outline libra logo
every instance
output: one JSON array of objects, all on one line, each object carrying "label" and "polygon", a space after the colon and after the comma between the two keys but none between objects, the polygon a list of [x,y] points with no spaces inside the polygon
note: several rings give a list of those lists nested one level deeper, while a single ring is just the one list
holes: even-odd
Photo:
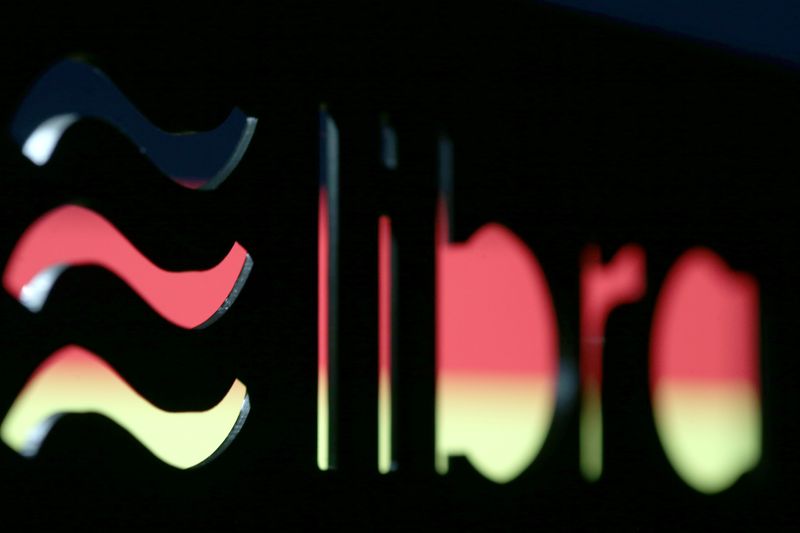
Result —
[{"label": "libra logo", "polygon": [[[485,478],[501,484],[516,479],[536,461],[550,434],[562,372],[558,323],[547,274],[528,245],[504,225],[488,222],[461,243],[453,238],[454,147],[448,137],[439,138],[439,193],[435,223],[435,325],[436,329],[435,468],[446,476],[453,457],[463,457]],[[699,492],[714,493],[726,490],[761,461],[761,423],[759,289],[754,275],[735,271],[711,249],[690,248],[675,259],[655,298],[650,335],[649,361],[652,420],[666,457],[679,477]],[[248,252],[237,242],[216,266],[204,272],[167,272],[150,261],[100,213],[75,205],[63,205],[44,214],[25,231],[11,253],[2,278],[4,288],[32,313],[41,310],[54,283],[66,268],[93,265],[104,267],[125,281],[159,316],[185,329],[208,327],[231,307],[253,267]],[[0,438],[21,455],[35,455],[53,423],[64,413],[99,412],[121,425],[162,460],[180,469],[196,466],[213,458],[237,435],[250,409],[246,387],[237,379],[217,406],[205,412],[165,413],[142,398],[102,358],[79,346],[68,345],[49,356],[28,380],[0,426]],[[101,118],[125,133],[158,168],[178,184],[193,189],[213,189],[233,170],[250,141],[256,121],[236,109],[218,129],[203,133],[173,135],[162,132],[147,121],[103,74],[81,61],[66,60],[45,73],[22,104],[11,129],[25,156],[38,165],[45,164],[67,128],[81,117]],[[615,308],[641,300],[648,289],[646,249],[629,243],[604,264],[599,245],[587,246],[579,262],[580,330],[580,467],[588,481],[600,479],[603,469],[603,366],[606,325]],[[322,470],[337,468],[340,415],[338,411],[339,333],[339,132],[332,115],[323,107],[319,116],[317,466]],[[377,420],[378,470],[386,474],[399,467],[395,453],[397,384],[396,269],[399,250],[389,212],[377,215],[378,257],[378,369]],[[380,130],[382,163],[389,173],[399,170],[398,136],[385,119]]]},{"label": "libra logo", "polygon": [[[3,272],[3,288],[32,313],[44,307],[51,288],[65,268],[97,265],[117,275],[163,318],[182,329],[207,328],[230,308],[249,276],[253,263],[247,251],[237,242],[216,266],[206,271],[169,272],[156,266],[101,214],[80,205],[62,205],[42,215],[19,237]],[[23,456],[35,456],[53,424],[65,413],[100,413],[126,429],[158,458],[174,467],[183,469],[198,466],[216,457],[237,436],[250,410],[246,386],[236,379],[223,399],[210,410],[199,412],[164,412],[142,397],[104,360],[81,346],[69,345],[54,352],[38,366],[0,424],[0,439]],[[179,184],[192,189],[214,189],[230,174],[244,154],[257,122],[236,108],[222,125],[209,133],[167,134],[150,124],[100,71],[81,61],[65,60],[51,68],[39,79],[24,100],[13,121],[12,134],[26,156],[37,165],[45,165],[65,130],[81,117],[99,118],[113,125],[130,138],[164,174]]]}]

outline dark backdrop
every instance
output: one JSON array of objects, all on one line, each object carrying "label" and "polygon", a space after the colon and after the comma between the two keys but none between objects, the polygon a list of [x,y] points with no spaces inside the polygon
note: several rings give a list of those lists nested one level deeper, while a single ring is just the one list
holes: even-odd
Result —
[{"label": "dark backdrop", "polygon": [[[349,2],[271,2],[258,8],[191,3],[176,10],[118,1],[98,9],[36,7],[2,16],[0,134],[0,259],[5,260],[22,231],[41,213],[67,202],[81,202],[111,219],[145,255],[167,270],[210,268],[238,239],[256,262],[250,279],[230,312],[206,331],[183,331],[161,319],[114,275],[99,268],[75,268],[62,275],[41,314],[30,314],[4,291],[1,295],[0,412],[5,412],[34,368],[58,347],[75,342],[104,357],[139,392],[164,410],[198,410],[215,404],[237,376],[248,386],[253,409],[240,435],[220,458],[197,470],[179,471],[161,463],[122,429],[99,415],[67,416],[55,426],[37,457],[29,461],[0,445],[0,521],[12,525],[183,528],[284,530],[345,524],[354,529],[464,528],[471,529],[725,528],[796,519],[798,461],[797,394],[797,154],[800,79],[796,70],[554,8],[524,3],[393,2],[387,6]],[[577,365],[578,257],[586,243],[601,243],[607,259],[622,243],[639,242],[648,252],[648,293],[642,301],[616,310],[608,323],[605,368],[605,470],[600,482],[588,485],[578,471],[577,398],[562,404],[543,451],[528,471],[508,485],[494,485],[461,461],[443,478],[433,470],[434,329],[433,238],[436,138],[444,130],[455,144],[455,237],[462,240],[488,220],[507,224],[533,248],[546,273],[558,313],[563,365]],[[681,252],[695,245],[712,247],[734,267],[756,275],[761,290],[764,427],[763,462],[730,489],[716,496],[700,495],[681,481],[668,463],[655,433],[648,394],[647,347],[653,305],[664,274]],[[260,122],[239,168],[213,193],[188,191],[165,179],[124,136],[103,122],[84,120],[67,131],[48,165],[37,168],[22,156],[7,130],[13,112],[38,74],[66,55],[81,53],[107,73],[145,115],[166,131],[202,130],[217,126],[235,104]],[[339,125],[341,144],[341,467],[334,473],[316,469],[316,311],[318,108],[323,101]],[[377,215],[382,210],[394,215],[399,251],[398,472],[383,477],[376,473]],[[394,175],[379,171],[379,114],[386,113],[398,132],[400,165]]]}]

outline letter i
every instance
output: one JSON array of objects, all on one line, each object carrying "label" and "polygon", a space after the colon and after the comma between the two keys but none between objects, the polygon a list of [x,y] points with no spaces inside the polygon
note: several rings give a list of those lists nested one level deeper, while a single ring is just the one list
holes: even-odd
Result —
[{"label": "letter i", "polygon": [[[378,469],[380,473],[385,474],[397,468],[394,441],[396,437],[394,412],[396,347],[395,334],[396,270],[396,244],[393,236],[392,221],[388,214],[380,214],[378,224],[378,284],[379,306],[378,312],[379,328],[378,334],[379,342],[378,355],[379,359],[378,386]],[[386,170],[395,171],[398,163],[397,154],[397,138],[394,129],[383,119],[381,126],[381,161]]]},{"label": "letter i", "polygon": [[336,467],[336,443],[337,403],[336,398],[337,372],[338,242],[338,194],[339,188],[338,179],[339,151],[337,126],[323,105],[319,113],[320,138],[318,256],[318,378],[317,463],[320,470],[328,470]]}]

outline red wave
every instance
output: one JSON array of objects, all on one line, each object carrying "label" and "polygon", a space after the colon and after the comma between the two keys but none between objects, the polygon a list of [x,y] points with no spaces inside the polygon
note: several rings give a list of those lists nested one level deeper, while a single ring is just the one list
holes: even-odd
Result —
[{"label": "red wave", "polygon": [[95,265],[105,268],[121,278],[162,317],[183,328],[205,327],[224,314],[236,298],[250,271],[252,262],[246,250],[236,242],[225,258],[213,268],[203,271],[170,272],[160,269],[137,250],[120,231],[100,215],[89,209],[73,205],[65,205],[52,210],[38,219],[25,231],[12,252],[3,277],[3,284],[6,290],[32,311],[36,312],[43,306],[52,285],[63,270],[69,266]]}]

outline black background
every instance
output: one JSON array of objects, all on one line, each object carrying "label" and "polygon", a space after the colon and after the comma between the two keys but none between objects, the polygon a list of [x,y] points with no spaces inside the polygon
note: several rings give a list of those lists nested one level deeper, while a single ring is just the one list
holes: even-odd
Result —
[{"label": "black background", "polygon": [[[237,376],[248,386],[253,409],[241,433],[221,457],[199,469],[181,472],[158,461],[124,430],[99,415],[68,415],[54,427],[37,457],[29,460],[0,445],[0,520],[10,528],[50,526],[284,530],[345,524],[352,529],[466,528],[470,529],[672,529],[791,524],[796,518],[798,464],[797,237],[798,73],[788,66],[532,3],[357,2],[279,2],[260,7],[189,4],[173,9],[117,1],[94,11],[67,4],[55,10],[36,6],[2,16],[0,135],[0,255],[4,262],[22,231],[42,213],[63,203],[78,202],[103,214],[158,266],[173,270],[210,268],[239,240],[255,259],[253,272],[232,310],[206,331],[183,331],[162,320],[119,279],[98,267],[75,268],[62,274],[42,312],[32,315],[6,293],[1,294],[0,411],[5,412],[35,367],[65,343],[78,343],[105,358],[142,395],[165,410],[199,410],[215,405]],[[617,309],[608,321],[604,387],[605,458],[603,479],[592,485],[578,471],[577,398],[565,393],[543,451],[527,472],[505,486],[487,481],[462,460],[444,478],[433,471],[434,328],[433,235],[437,135],[447,131],[455,145],[455,237],[462,241],[485,222],[500,221],[532,247],[547,276],[556,305],[566,387],[577,364],[578,269],[580,252],[588,242],[602,245],[606,259],[623,243],[641,243],[648,255],[648,291],[642,302]],[[647,352],[652,307],[666,271],[682,252],[695,245],[710,246],[733,266],[759,279],[762,309],[763,455],[760,465],[721,495],[701,495],[677,478],[655,434],[648,393]],[[23,157],[7,131],[14,110],[36,77],[53,62],[80,53],[103,70],[153,123],[168,131],[213,129],[235,104],[260,119],[251,145],[234,173],[214,192],[189,192],[163,177],[124,136],[102,121],[82,120],[67,131],[47,166],[36,167]],[[316,310],[318,109],[324,102],[340,128],[342,217],[339,470],[320,473],[316,466]],[[392,213],[399,247],[398,471],[384,477],[376,473],[377,215]],[[380,170],[378,136],[381,112],[388,116],[399,136],[399,169],[392,174]]]}]

